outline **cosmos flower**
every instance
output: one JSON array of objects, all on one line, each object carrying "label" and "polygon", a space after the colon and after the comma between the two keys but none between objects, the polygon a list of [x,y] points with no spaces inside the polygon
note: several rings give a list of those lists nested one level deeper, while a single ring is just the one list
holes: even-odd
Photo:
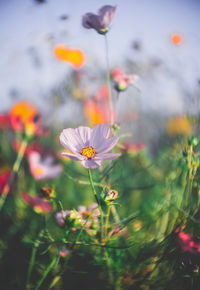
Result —
[{"label": "cosmos flower", "polygon": [[89,127],[85,127],[81,126],[75,129],[69,128],[63,130],[60,136],[60,142],[62,146],[66,149],[71,151],[73,153],[64,152],[61,154],[75,161],[80,161],[82,165],[86,168],[93,169],[101,166],[104,160],[112,160],[120,156],[120,154],[114,153],[106,153],[109,151],[115,146],[118,141],[118,137],[116,136],[109,138],[111,130],[107,125],[102,124],[98,124],[91,129]]},{"label": "cosmos flower", "polygon": [[41,119],[35,107],[31,104],[28,102],[24,101],[18,103],[11,108],[9,115],[12,128],[16,131],[25,132],[28,134],[34,134],[39,130],[41,122]]},{"label": "cosmos flower", "polygon": [[115,89],[119,92],[124,91],[129,87],[127,86],[132,85],[139,90],[139,88],[136,83],[139,78],[137,75],[129,75],[125,74],[122,70],[116,69],[111,72],[111,75],[113,79],[115,84]]},{"label": "cosmos flower", "polygon": [[105,34],[108,32],[109,28],[109,26],[115,14],[117,7],[118,6],[114,6],[106,5],[104,6],[98,10],[98,14],[88,13],[84,14],[82,20],[82,26],[88,29],[94,29],[100,34]]},{"label": "cosmos flower", "polygon": [[50,212],[54,210],[53,205],[48,201],[43,198],[40,197],[36,195],[34,196],[29,195],[28,193],[22,193],[21,195],[22,199],[38,213],[46,212]]},{"label": "cosmos flower", "polygon": [[62,45],[56,45],[54,49],[54,53],[57,58],[62,61],[65,61],[71,64],[74,69],[79,69],[84,65],[85,61],[85,57],[82,51],[77,49],[67,48],[66,46]]},{"label": "cosmos flower", "polygon": [[55,163],[55,156],[50,152],[42,153],[38,151],[34,150],[33,150],[28,153],[28,160],[32,176],[37,180],[41,180],[52,179],[59,177],[62,171],[62,165],[60,164]]}]

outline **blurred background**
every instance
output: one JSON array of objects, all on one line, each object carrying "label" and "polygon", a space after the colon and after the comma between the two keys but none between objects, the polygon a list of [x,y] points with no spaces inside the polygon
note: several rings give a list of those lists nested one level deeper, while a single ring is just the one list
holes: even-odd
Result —
[{"label": "blurred background", "polygon": [[123,121],[123,115],[135,113],[134,121],[127,124],[134,132],[135,140],[147,142],[158,137],[165,126],[166,117],[184,114],[197,115],[199,111],[200,67],[199,53],[200,49],[199,15],[200,9],[200,2],[196,0],[170,0],[166,1],[158,0],[125,0],[111,0],[107,2],[94,0],[77,1],[63,0],[56,1],[50,0],[13,0],[6,1],[0,0],[0,29],[1,51],[0,58],[1,100],[0,113],[6,112],[12,105],[20,100],[30,100],[39,110],[47,123],[58,122],[81,124],[85,121],[81,113],[82,107],[80,100],[82,96],[80,92],[73,95],[72,85],[75,71],[69,64],[59,61],[54,54],[54,46],[62,44],[69,48],[81,49],[86,59],[85,65],[77,72],[81,75],[81,89],[87,96],[91,97],[96,94],[100,87],[106,83],[105,38],[92,30],[83,29],[81,22],[83,14],[89,12],[97,13],[98,9],[105,4],[117,5],[117,11],[108,34],[110,69],[118,68],[129,74],[137,74],[139,78],[138,84],[140,91],[131,86],[121,94],[118,107]]}]

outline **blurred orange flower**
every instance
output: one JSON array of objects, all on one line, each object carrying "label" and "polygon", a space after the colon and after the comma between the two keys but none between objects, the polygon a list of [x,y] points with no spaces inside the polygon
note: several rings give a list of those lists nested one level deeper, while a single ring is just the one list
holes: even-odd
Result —
[{"label": "blurred orange flower", "polygon": [[192,121],[191,121],[185,116],[177,116],[172,118],[168,121],[166,129],[168,134],[171,136],[180,135],[189,136],[191,135],[193,130],[193,126]]},{"label": "blurred orange flower", "polygon": [[[97,124],[108,124],[110,119],[109,99],[108,98],[109,95],[107,86],[102,86],[99,90],[96,95],[91,98],[86,98],[84,101],[83,112],[86,118],[89,122],[91,126],[93,126]],[[114,118],[116,118],[116,113],[114,110],[113,115],[114,113]]]},{"label": "blurred orange flower", "polygon": [[12,107],[9,114],[10,118],[11,125],[15,131],[25,131],[26,133],[33,134],[39,129],[41,121],[41,119],[38,114],[38,112],[34,106],[28,102],[24,101],[18,103]]},{"label": "blurred orange flower", "polygon": [[56,45],[54,49],[54,53],[55,55],[59,60],[68,62],[72,65],[74,69],[78,69],[82,67],[84,65],[85,61],[85,57],[82,51],[77,49],[70,49],[66,47],[63,45]]},{"label": "blurred orange flower", "polygon": [[183,37],[177,34],[172,34],[171,38],[171,42],[176,45],[177,45],[181,44],[183,40],[182,38]]}]

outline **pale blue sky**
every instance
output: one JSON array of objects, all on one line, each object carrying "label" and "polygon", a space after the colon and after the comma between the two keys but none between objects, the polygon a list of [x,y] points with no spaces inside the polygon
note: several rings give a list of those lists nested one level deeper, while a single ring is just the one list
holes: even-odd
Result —
[{"label": "pale blue sky", "polygon": [[[137,39],[141,40],[144,49],[140,59],[145,61],[149,58],[155,56],[166,62],[169,69],[180,75],[180,81],[183,81],[189,90],[194,90],[200,75],[200,60],[199,56],[200,46],[199,18],[200,12],[200,1],[188,0],[114,0],[107,1],[87,0],[48,0],[43,4],[38,4],[33,0],[0,0],[0,30],[1,52],[0,57],[1,103],[0,112],[9,108],[13,101],[9,96],[18,90],[21,99],[25,98],[34,100],[35,104],[42,105],[42,97],[46,95],[48,91],[62,80],[68,71],[69,67],[57,61],[52,53],[54,44],[62,43],[70,47],[76,47],[82,49],[85,53],[88,61],[87,66],[97,65],[101,66],[105,64],[104,45],[103,37],[99,35],[93,30],[86,30],[81,25],[81,16],[87,12],[95,12],[102,6],[107,4],[119,6],[108,35],[109,41],[111,67],[123,66],[124,59],[134,57],[131,43]],[[145,77],[141,78],[142,94],[141,99],[143,108],[148,107],[153,110],[167,108],[175,112],[182,108],[179,86],[173,79],[169,79],[166,74],[158,74],[152,77]],[[182,34],[184,41],[181,47],[174,47],[169,40],[173,32]],[[62,14],[69,14],[69,20],[63,21],[59,19]],[[169,103],[170,97],[174,104]],[[34,62],[31,56],[34,55]]]}]

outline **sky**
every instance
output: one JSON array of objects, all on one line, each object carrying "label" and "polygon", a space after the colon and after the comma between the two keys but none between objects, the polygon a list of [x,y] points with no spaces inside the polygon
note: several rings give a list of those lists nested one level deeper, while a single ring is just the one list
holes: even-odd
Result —
[{"label": "sky", "polygon": [[[96,13],[98,9],[104,5],[117,5],[117,11],[108,34],[110,64],[112,68],[119,67],[123,68],[125,60],[138,60],[147,68],[141,73],[140,80],[141,91],[140,104],[142,110],[160,111],[164,113],[180,113],[184,111],[183,90],[196,94],[199,88],[198,81],[200,77],[200,60],[199,56],[200,46],[200,17],[200,1],[194,0],[111,0],[107,2],[94,0],[47,0],[40,5],[34,0],[0,0],[0,40],[1,44],[0,65],[0,72],[1,88],[0,97],[1,103],[0,112],[7,110],[17,99],[26,99],[31,100],[40,107],[44,106],[45,96],[67,76],[70,66],[57,60],[53,53],[53,47],[57,44],[63,44],[69,47],[82,49],[86,56],[88,69],[93,66],[105,67],[105,50],[103,37],[92,30],[84,29],[81,24],[82,15],[87,12]],[[170,42],[171,33],[179,33],[183,38],[183,43],[178,48]],[[147,69],[151,59],[165,63],[156,70]],[[142,52],[138,53],[133,50],[132,45],[135,40],[140,41],[142,45]],[[67,20],[62,20],[60,16],[67,16]],[[134,94],[133,88],[129,93]]]}]

